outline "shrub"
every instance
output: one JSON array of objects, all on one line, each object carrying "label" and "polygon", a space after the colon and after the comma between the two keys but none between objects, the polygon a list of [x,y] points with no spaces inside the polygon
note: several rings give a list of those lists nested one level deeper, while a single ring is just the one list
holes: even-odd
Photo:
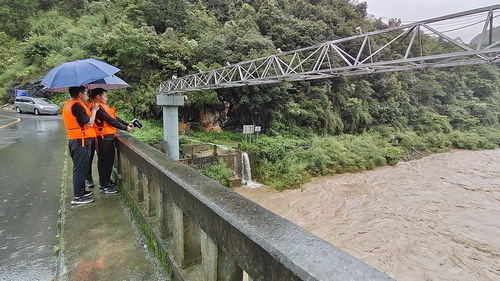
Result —
[{"label": "shrub", "polygon": [[64,102],[69,99],[70,95],[66,92],[62,93],[56,93],[51,99],[52,102],[58,105],[61,110],[62,110]]},{"label": "shrub", "polygon": [[311,175],[307,172],[303,162],[297,161],[295,153],[290,152],[283,161],[275,162],[271,162],[265,159],[261,161],[257,169],[261,181],[276,190],[283,190],[287,188],[297,188],[310,179]]},{"label": "shrub", "polygon": [[403,148],[390,146],[380,135],[363,134],[359,136],[347,135],[336,137],[316,137],[308,141],[306,146],[298,140],[270,138],[259,144],[257,157],[258,167],[257,171],[262,182],[278,190],[286,188],[295,188],[299,187],[313,176],[327,175],[339,172],[353,172],[370,169],[387,163],[394,164],[399,161],[399,155],[403,152]]},{"label": "shrub", "polygon": [[387,164],[391,165],[395,165],[399,162],[401,154],[405,151],[400,147],[394,146],[387,146],[385,147],[384,148],[384,154],[383,154],[386,159]]},{"label": "shrub", "polygon": [[409,150],[413,149],[424,150],[426,149],[426,146],[424,140],[414,132],[412,131],[404,131],[406,132],[401,132],[398,134],[399,144],[404,150]]},{"label": "shrub", "polygon": [[456,131],[451,134],[452,143],[455,148],[475,150],[482,149],[490,149],[495,148],[495,144],[491,142],[484,137],[479,135],[478,133],[472,132],[464,132]]},{"label": "shrub", "polygon": [[424,111],[419,113],[417,120],[418,123],[414,125],[417,130],[423,132],[432,132],[447,133],[451,132],[452,128],[450,124],[447,116],[442,115],[428,111]]},{"label": "shrub", "polygon": [[428,149],[429,150],[434,152],[443,151],[448,149],[453,146],[452,145],[451,141],[449,140],[448,135],[446,135],[442,133],[428,133],[422,136]]},{"label": "shrub", "polygon": [[213,179],[223,185],[227,187],[229,187],[230,183],[229,180],[233,175],[233,170],[229,168],[223,160],[219,160],[218,162],[208,164],[203,167],[200,172],[205,175]]},{"label": "shrub", "polygon": [[500,146],[500,130],[499,128],[489,127],[481,127],[476,130],[477,133],[485,138],[489,141],[498,146],[499,144]]},{"label": "shrub", "polygon": [[372,136],[368,134],[364,134],[357,136],[347,135],[343,142],[345,146],[352,156],[354,162],[355,170],[363,170],[372,169],[377,166],[385,165],[386,161],[381,149],[385,144],[376,136]]},{"label": "shrub", "polygon": [[279,136],[281,137],[263,137],[258,140],[254,146],[243,145],[242,149],[246,148],[255,149],[259,157],[269,160],[273,162],[278,161],[284,158],[287,152],[297,147],[299,143],[296,139],[288,138]]}]

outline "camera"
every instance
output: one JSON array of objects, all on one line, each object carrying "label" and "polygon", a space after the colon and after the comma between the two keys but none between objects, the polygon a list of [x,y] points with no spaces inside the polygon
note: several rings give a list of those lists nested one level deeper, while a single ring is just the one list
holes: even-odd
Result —
[{"label": "camera", "polygon": [[130,122],[132,123],[134,127],[141,129],[143,126],[140,122],[139,120],[135,119],[134,119]]}]

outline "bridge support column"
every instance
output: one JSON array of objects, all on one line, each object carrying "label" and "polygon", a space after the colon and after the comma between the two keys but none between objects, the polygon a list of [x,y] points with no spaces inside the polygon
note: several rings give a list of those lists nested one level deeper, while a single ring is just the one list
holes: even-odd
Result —
[{"label": "bridge support column", "polygon": [[174,160],[179,160],[179,147],[178,124],[178,107],[184,105],[185,96],[181,95],[163,95],[159,94],[161,95],[157,95],[157,104],[163,106],[163,117],[164,137],[167,147],[168,157]]}]

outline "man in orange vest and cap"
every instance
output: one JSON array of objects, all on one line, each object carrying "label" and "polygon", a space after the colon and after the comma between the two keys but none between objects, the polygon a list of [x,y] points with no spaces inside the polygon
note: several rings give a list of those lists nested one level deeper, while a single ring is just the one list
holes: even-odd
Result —
[{"label": "man in orange vest and cap", "polygon": [[[91,98],[93,102],[86,105],[90,108],[94,104],[98,105],[100,109],[96,112],[96,119],[93,128],[94,128],[97,140],[97,145],[93,146],[90,162],[91,167],[95,148],[97,152],[98,158],[98,168],[100,192],[104,194],[113,194],[118,192],[115,183],[111,179],[112,167],[113,167],[115,151],[115,140],[114,140],[117,129],[129,131],[129,132],[133,129],[133,125],[128,123],[117,117],[116,110],[107,104],[107,91],[101,88],[98,88],[91,90]],[[89,187],[94,186],[90,167],[86,182],[86,186]]]},{"label": "man in orange vest and cap", "polygon": [[73,183],[74,195],[71,205],[81,205],[93,202],[95,200],[91,197],[92,193],[85,191],[85,180],[88,173],[91,154],[91,146],[95,139],[96,134],[92,126],[95,119],[96,113],[99,108],[96,104],[89,108],[84,104],[88,99],[88,94],[87,89],[83,86],[69,88],[71,99],[66,101],[63,107],[62,115],[68,138],[69,153],[73,161]]}]

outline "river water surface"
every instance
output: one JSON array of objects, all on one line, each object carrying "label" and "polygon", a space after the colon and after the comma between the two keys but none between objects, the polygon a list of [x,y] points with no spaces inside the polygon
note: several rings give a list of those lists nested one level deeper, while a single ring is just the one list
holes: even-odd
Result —
[{"label": "river water surface", "polygon": [[237,192],[291,221],[398,280],[500,280],[500,149],[481,151],[458,151],[436,154],[412,161],[360,173],[315,178],[298,190],[288,190],[280,193],[269,191],[265,188],[238,188]]}]

